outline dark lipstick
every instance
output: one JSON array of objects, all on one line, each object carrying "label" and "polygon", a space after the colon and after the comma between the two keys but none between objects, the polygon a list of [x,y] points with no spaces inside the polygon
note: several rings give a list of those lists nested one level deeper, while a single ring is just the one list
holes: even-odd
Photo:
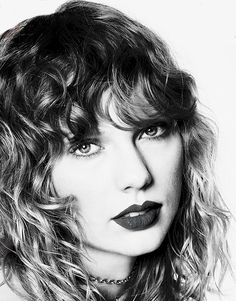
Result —
[{"label": "dark lipstick", "polygon": [[[130,206],[126,209],[113,218],[114,221],[121,226],[127,229],[132,230],[143,230],[148,228],[154,224],[156,222],[160,212],[161,204],[154,202],[149,201],[145,201],[142,205],[137,205],[135,204]],[[139,215],[136,213],[140,213]]]}]

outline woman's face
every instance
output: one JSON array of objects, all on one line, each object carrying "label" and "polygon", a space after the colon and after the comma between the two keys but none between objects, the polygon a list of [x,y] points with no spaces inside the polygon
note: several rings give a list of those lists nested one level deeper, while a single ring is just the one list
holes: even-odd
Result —
[{"label": "woman's face", "polygon": [[[86,137],[82,143],[70,147],[67,141],[68,149],[55,164],[52,173],[53,183],[58,194],[62,197],[72,195],[76,197],[81,217],[81,223],[85,236],[87,248],[129,256],[136,256],[151,252],[158,248],[166,235],[178,208],[181,191],[182,167],[182,145],[180,135],[170,131],[164,122],[149,125],[142,130],[120,130],[109,123],[101,120],[98,128],[100,133]],[[102,101],[106,101],[107,94],[103,94]],[[115,112],[110,108],[112,115],[116,118]]]}]

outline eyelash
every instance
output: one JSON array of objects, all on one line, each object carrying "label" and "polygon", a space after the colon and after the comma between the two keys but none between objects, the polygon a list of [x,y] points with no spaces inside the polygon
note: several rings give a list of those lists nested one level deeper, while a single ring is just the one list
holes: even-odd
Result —
[{"label": "eyelash", "polygon": [[[99,152],[104,148],[100,145],[99,140],[92,139],[90,140],[86,140],[76,144],[68,151],[77,158],[84,158],[86,159],[97,155],[100,153]],[[171,128],[169,124],[168,126],[168,123],[163,122],[155,125],[150,126],[140,131],[137,136],[138,140],[144,139],[151,140],[158,140],[163,139],[169,135]],[[90,154],[86,154],[84,155],[80,154],[76,154],[76,151],[84,145],[88,146],[89,145],[94,145],[98,147],[97,151]],[[147,136],[146,138],[141,137],[150,129],[155,129],[159,129],[158,128],[162,130],[161,134],[151,136]],[[158,132],[158,130],[157,130],[157,134]]]},{"label": "eyelash", "polygon": [[[85,140],[78,143],[71,147],[72,148],[68,151],[77,158],[90,158],[90,157],[98,155],[99,151],[104,148],[97,142],[99,141],[93,139],[89,140]],[[89,145],[96,145],[99,149],[99,150],[93,153],[84,155],[80,154],[76,154],[76,151],[84,145],[88,146]]]},{"label": "eyelash", "polygon": [[[166,137],[170,134],[171,128],[171,127],[168,123],[164,122],[162,122],[155,125],[150,126],[142,130],[138,136],[138,139],[156,140],[158,140],[162,139]],[[156,135],[158,132],[158,130],[157,131],[157,133],[153,136],[148,136],[145,138],[142,137],[145,132],[146,132],[150,129],[157,129],[161,129],[161,134]]]}]

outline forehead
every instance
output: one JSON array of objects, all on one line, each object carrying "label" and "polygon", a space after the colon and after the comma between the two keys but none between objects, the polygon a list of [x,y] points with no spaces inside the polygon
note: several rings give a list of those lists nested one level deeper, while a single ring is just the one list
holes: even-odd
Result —
[{"label": "forehead", "polygon": [[131,129],[135,127],[143,127],[145,123],[157,118],[160,115],[156,108],[149,101],[144,95],[140,87],[138,86],[128,95],[126,95],[121,92],[121,95],[118,95],[111,90],[113,89],[108,89],[102,93],[101,97],[99,100],[99,111],[95,112],[96,118],[99,122],[104,121],[108,121],[114,126],[122,129],[127,130]]},{"label": "forehead", "polygon": [[144,96],[141,89],[137,87],[126,93],[115,90],[111,87],[101,92],[99,96],[88,99],[81,107],[79,102],[75,101],[68,119],[68,124],[65,119],[65,125],[69,130],[66,135],[70,134],[78,139],[82,139],[87,136],[99,134],[99,128],[104,122],[122,130],[131,130],[140,129],[150,125],[151,123],[159,121],[168,121],[168,117],[161,114],[156,104],[158,102],[155,98],[154,100]]},{"label": "forehead", "polygon": [[117,108],[116,104],[117,102],[117,97],[112,93],[111,89],[105,90],[102,94],[100,101],[100,106],[102,110],[102,114],[101,114],[97,116],[98,124],[98,128],[105,124],[115,124],[120,127],[127,127],[127,125],[120,117]]}]

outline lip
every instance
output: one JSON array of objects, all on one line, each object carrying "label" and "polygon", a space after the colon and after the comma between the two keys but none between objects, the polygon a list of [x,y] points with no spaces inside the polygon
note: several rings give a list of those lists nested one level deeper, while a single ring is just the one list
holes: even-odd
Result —
[{"label": "lip", "polygon": [[[132,205],[123,211],[113,218],[114,221],[121,226],[129,230],[143,230],[148,228],[155,224],[157,222],[159,214],[161,208],[161,204],[149,201],[145,201],[142,206],[138,205]],[[140,211],[140,215],[132,216],[128,216],[126,215],[132,212],[135,213],[139,213]]]},{"label": "lip", "polygon": [[121,212],[116,216],[112,219],[117,219],[123,216],[132,212],[139,212],[144,211],[148,209],[151,209],[160,207],[161,205],[162,204],[150,201],[146,201],[141,205],[134,204],[130,206]]}]

